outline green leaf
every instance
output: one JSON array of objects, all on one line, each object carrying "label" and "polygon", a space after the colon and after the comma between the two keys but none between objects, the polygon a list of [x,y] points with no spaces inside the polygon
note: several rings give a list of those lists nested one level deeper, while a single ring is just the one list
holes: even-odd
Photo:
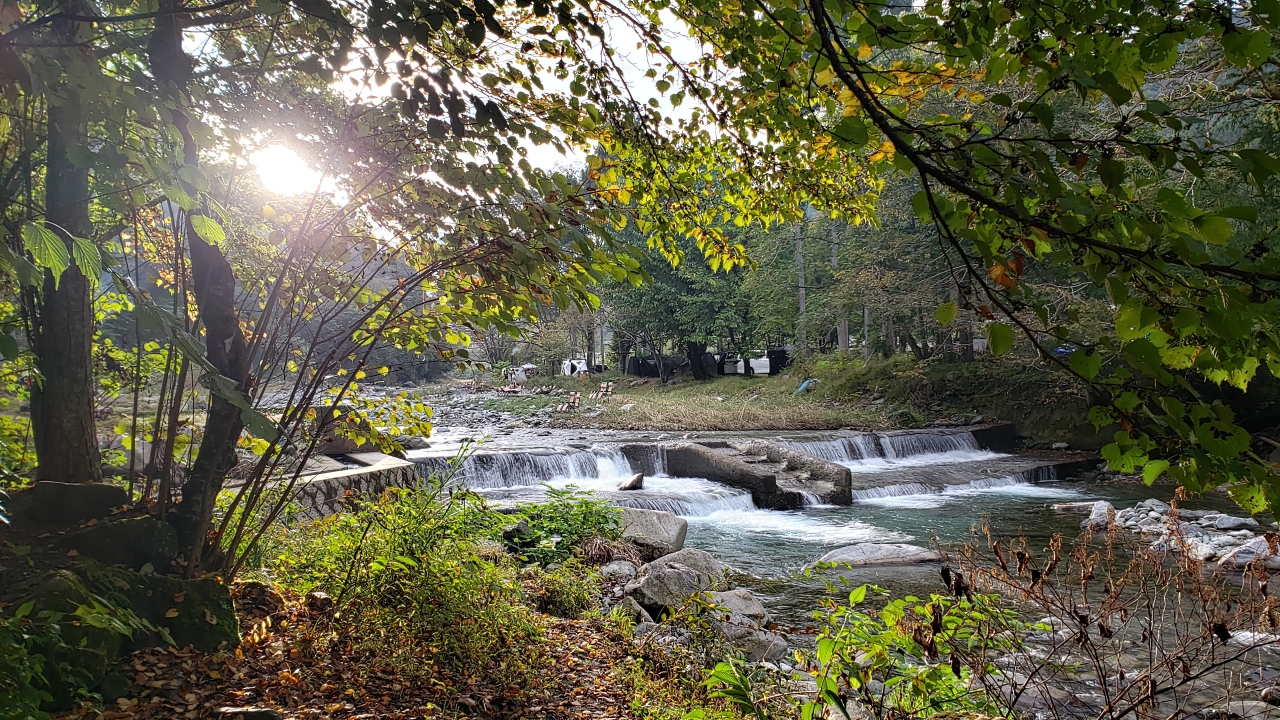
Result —
[{"label": "green leaf", "polygon": [[1144,483],[1151,486],[1170,466],[1169,462],[1165,460],[1149,460],[1144,467],[1142,475]]},{"label": "green leaf", "polygon": [[219,223],[214,219],[204,215],[196,215],[194,214],[189,216],[192,227],[200,238],[211,245],[220,246],[224,241],[226,237],[225,232]]},{"label": "green leaf", "polygon": [[98,247],[87,239],[73,237],[71,251],[75,263],[91,284],[96,287],[101,277],[103,270],[102,256]]},{"label": "green leaf", "polygon": [[1231,206],[1218,211],[1218,214],[1224,217],[1246,221],[1252,223],[1257,223],[1258,209],[1254,206]]},{"label": "green leaf", "polygon": [[0,335],[0,355],[6,360],[12,361],[18,357],[20,351],[17,341],[11,334]]},{"label": "green leaf", "polygon": [[1088,380],[1093,380],[1099,372],[1101,367],[1101,359],[1100,354],[1096,352],[1090,352],[1084,349],[1077,349],[1069,356],[1069,362],[1072,369],[1081,376]]},{"label": "green leaf", "polygon": [[1013,347],[1014,341],[1014,333],[1012,328],[1006,324],[1002,323],[989,323],[986,330],[989,347],[994,356],[999,356],[1005,354]]},{"label": "green leaf", "polygon": [[855,147],[860,147],[868,141],[868,131],[865,122],[856,115],[844,118],[837,124],[833,131],[833,135],[838,139]]},{"label": "green leaf", "polygon": [[33,223],[25,223],[22,229],[22,236],[25,249],[32,257],[38,267],[49,270],[53,276],[56,288],[62,273],[70,266],[70,256],[66,245],[60,237],[51,230],[41,225]]},{"label": "green leaf", "polygon": [[939,306],[935,311],[935,318],[940,325],[947,325],[954,321],[958,314],[958,307],[956,303],[950,302]]},{"label": "green leaf", "polygon": [[1205,215],[1193,220],[1194,226],[1205,241],[1214,244],[1225,244],[1230,238],[1233,232],[1233,228],[1227,219],[1219,215]]}]

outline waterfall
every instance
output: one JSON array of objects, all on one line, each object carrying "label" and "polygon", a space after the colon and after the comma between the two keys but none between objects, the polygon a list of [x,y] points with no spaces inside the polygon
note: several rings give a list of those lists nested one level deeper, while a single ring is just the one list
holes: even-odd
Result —
[{"label": "waterfall", "polygon": [[867,433],[821,441],[792,441],[784,443],[807,454],[838,463],[845,463],[882,458],[893,460],[917,455],[934,454],[957,451],[977,451],[982,450],[971,432],[951,433],[921,432],[886,433]]},{"label": "waterfall", "polygon": [[905,483],[857,490],[853,490],[851,494],[854,501],[893,497],[938,493],[944,491],[941,486],[918,483]]},{"label": "waterfall", "polygon": [[724,494],[691,492],[684,494],[651,494],[631,493],[615,495],[611,498],[617,505],[640,509],[659,510],[686,517],[702,517],[723,511],[750,511],[756,509],[750,494],[741,492]]},{"label": "waterfall", "polygon": [[[633,473],[627,460],[617,448],[600,447],[587,451],[547,452],[474,453],[464,459],[452,483],[476,489],[486,489],[517,486],[533,486],[564,479],[577,479],[619,482]],[[447,474],[451,458],[429,457],[416,460],[420,475]]]},{"label": "waterfall", "polygon": [[634,468],[633,472],[641,472],[648,476],[667,476],[667,458],[665,445],[656,444],[636,444],[627,446],[628,453],[626,457],[630,460],[630,467]]},{"label": "waterfall", "polygon": [[885,458],[897,459],[915,455],[933,454],[961,450],[977,451],[981,449],[971,432],[960,432],[958,433],[915,433],[885,434],[880,436]]},{"label": "waterfall", "polygon": [[802,500],[802,507],[817,507],[827,505],[823,501],[821,497],[815,494],[799,490],[791,490],[800,495]]},{"label": "waterfall", "polygon": [[785,444],[802,452],[834,462],[846,462],[883,456],[878,437],[873,434],[862,434],[854,436],[820,441],[789,441]]},{"label": "waterfall", "polygon": [[1020,477],[1023,482],[1032,483],[1046,483],[1058,481],[1057,472],[1057,466],[1053,465],[1046,465],[1033,468],[1020,473]]}]

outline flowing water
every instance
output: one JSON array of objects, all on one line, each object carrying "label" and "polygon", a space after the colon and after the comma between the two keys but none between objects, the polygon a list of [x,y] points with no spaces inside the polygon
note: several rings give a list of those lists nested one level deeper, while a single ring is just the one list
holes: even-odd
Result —
[{"label": "flowing water", "polygon": [[[473,454],[464,461],[455,480],[500,504],[536,502],[546,498],[547,487],[587,489],[624,506],[668,511],[685,517],[690,524],[685,546],[705,549],[740,572],[770,610],[787,622],[803,623],[813,609],[815,598],[827,591],[821,579],[795,579],[805,567],[832,549],[857,542],[964,543],[985,523],[1002,536],[1022,536],[1041,546],[1057,531],[1069,536],[1078,531],[1081,516],[1059,514],[1047,509],[1050,503],[1107,499],[1121,508],[1155,495],[1167,500],[1168,489],[1058,482],[1042,461],[983,450],[968,432],[866,434],[828,440],[790,443],[799,450],[842,464],[853,472],[853,505],[822,505],[813,499],[801,510],[781,511],[756,508],[749,493],[703,479],[668,476],[661,446],[639,462],[645,469],[644,490],[619,492],[617,486],[634,473],[631,465],[618,449],[604,446],[531,452]],[[846,572],[854,582],[875,582],[898,592],[931,592],[940,588],[936,566],[897,567]],[[418,460],[425,470],[441,467],[443,460]]]}]

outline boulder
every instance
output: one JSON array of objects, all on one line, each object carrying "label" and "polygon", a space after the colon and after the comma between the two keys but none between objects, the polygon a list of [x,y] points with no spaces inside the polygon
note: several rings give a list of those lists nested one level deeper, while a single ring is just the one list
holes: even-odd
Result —
[{"label": "boulder", "polygon": [[1222,515],[1215,520],[1213,527],[1218,530],[1227,531],[1257,528],[1260,524],[1252,518],[1242,518],[1226,515]]},{"label": "boulder", "polygon": [[1108,501],[1097,501],[1093,505],[1088,518],[1082,521],[1080,525],[1081,529],[1096,531],[1105,531],[1114,524],[1116,515],[1114,507]]},{"label": "boulder", "polygon": [[599,576],[605,580],[624,580],[628,581],[634,578],[638,572],[638,568],[632,563],[626,560],[613,560],[599,569]]},{"label": "boulder", "polygon": [[1275,570],[1280,569],[1280,555],[1273,553],[1266,537],[1261,536],[1245,542],[1222,556],[1218,561],[1219,567],[1244,567],[1256,561],[1265,565],[1268,569]]},{"label": "boulder", "polygon": [[15,517],[27,519],[39,523],[64,527],[72,527],[92,519],[105,517],[130,502],[128,492],[119,486],[103,483],[70,483],[42,481],[35,483],[32,487],[15,495],[11,509]]},{"label": "boulder", "polygon": [[730,591],[705,593],[703,599],[712,617],[709,624],[723,638],[746,655],[748,661],[755,662],[779,659],[787,654],[787,645],[785,639],[766,628],[768,621],[768,614],[758,600],[746,589],[739,589]]},{"label": "boulder", "polygon": [[734,590],[703,593],[702,597],[707,606],[709,611],[718,616],[729,616],[761,626],[766,625],[769,619],[768,613],[756,597],[748,590],[740,588]]},{"label": "boulder", "polygon": [[61,550],[74,551],[81,557],[90,558],[106,565],[121,565],[138,571],[148,564],[155,570],[165,571],[178,554],[178,537],[172,526],[149,516],[142,516],[97,524],[58,539],[53,546]]},{"label": "boulder", "polygon": [[[112,629],[107,622],[60,623],[63,646],[50,650],[52,662],[45,663],[45,689],[53,698],[51,708],[71,707],[73,686],[83,686],[107,695],[117,693],[121,684],[107,673],[117,659],[139,648],[167,646],[166,632],[179,648],[189,645],[200,651],[211,651],[239,644],[238,622],[228,588],[214,579],[191,580],[134,571],[120,566],[105,566],[93,560],[81,560],[68,569],[56,570],[11,589],[8,597],[17,605],[32,602],[32,618],[43,612],[71,614],[84,607],[109,616],[116,622],[129,621],[129,616],[116,611],[130,611],[139,619],[164,632],[152,632],[143,627],[133,627],[128,635]],[[69,668],[76,676],[72,683],[62,673]]]},{"label": "boulder", "polygon": [[644,623],[654,624],[652,616],[631,597],[624,597],[615,607],[616,610],[629,618],[638,625]]},{"label": "boulder", "polygon": [[941,561],[941,555],[932,549],[906,544],[868,543],[860,543],[834,549],[821,557],[815,564],[833,563],[858,567],[863,566],[909,564]]},{"label": "boulder", "polygon": [[621,491],[630,491],[643,489],[644,481],[644,477],[643,473],[636,473],[632,475],[625,481],[619,485],[618,490]]},{"label": "boulder", "polygon": [[639,548],[643,558],[649,562],[683,549],[688,526],[687,520],[668,512],[624,507],[622,538],[631,542]]},{"label": "boulder", "polygon": [[501,535],[504,541],[509,545],[517,547],[521,546],[529,541],[533,538],[534,533],[526,518],[522,518],[517,522],[503,528]]},{"label": "boulder", "polygon": [[683,606],[693,595],[703,591],[725,589],[728,567],[703,550],[684,549],[653,561],[642,567],[634,580],[625,586],[624,595],[633,598],[653,616],[665,609]]}]

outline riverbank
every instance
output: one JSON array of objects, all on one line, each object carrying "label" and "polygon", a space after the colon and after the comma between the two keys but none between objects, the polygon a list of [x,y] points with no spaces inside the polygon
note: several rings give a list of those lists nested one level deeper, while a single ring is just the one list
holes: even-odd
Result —
[{"label": "riverbank", "polygon": [[[417,390],[435,408],[437,424],[495,431],[544,428],[666,432],[835,430],[843,427],[872,430],[960,426],[978,422],[1010,421],[1031,444],[1046,447],[1065,442],[1071,447],[1097,449],[1104,438],[1087,421],[1089,405],[1083,385],[1054,366],[983,357],[969,363],[918,361],[905,355],[864,365],[857,358],[834,356],[796,364],[775,377],[724,377],[702,382],[680,374],[667,383],[612,374],[587,378],[532,377],[520,392],[501,392],[502,382],[490,380],[477,390],[459,381],[430,385]],[[591,397],[602,382],[613,383],[612,395]],[[580,394],[579,406],[562,408],[574,391]],[[800,391],[806,379],[814,380]]]}]

